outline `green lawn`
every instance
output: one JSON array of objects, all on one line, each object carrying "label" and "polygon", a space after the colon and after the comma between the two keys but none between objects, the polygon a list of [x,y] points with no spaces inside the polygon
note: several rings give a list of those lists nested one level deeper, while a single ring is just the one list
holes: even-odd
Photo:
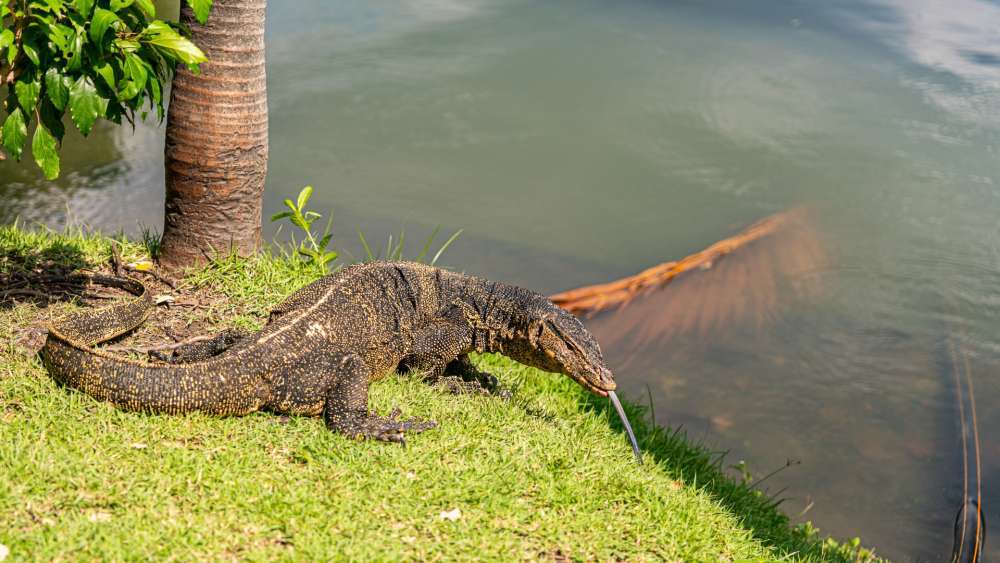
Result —
[{"label": "green lawn", "polygon": [[[54,384],[26,345],[45,320],[78,306],[72,298],[43,305],[0,300],[0,545],[8,547],[11,560],[90,559],[296,559],[560,559],[721,561],[790,559],[797,560],[869,561],[871,554],[853,544],[841,545],[790,525],[771,499],[723,475],[720,461],[676,432],[650,427],[641,408],[626,404],[647,458],[637,466],[612,410],[566,378],[529,369],[497,357],[477,359],[513,392],[513,399],[448,395],[408,377],[390,377],[372,386],[372,407],[383,412],[397,405],[407,414],[438,419],[440,428],[410,438],[407,446],[351,441],[327,431],[319,419],[282,417],[266,414],[221,419],[198,415],[175,417],[125,413]],[[252,260],[225,260],[186,277],[176,294],[209,290],[224,297],[188,311],[173,307],[174,323],[208,331],[234,325],[253,326],[286,294],[317,276],[319,272],[280,257],[266,256]],[[104,263],[109,253],[107,239],[79,234],[53,235],[0,226],[0,299],[9,280],[41,272]],[[126,261],[144,255],[142,244],[122,243]]]}]

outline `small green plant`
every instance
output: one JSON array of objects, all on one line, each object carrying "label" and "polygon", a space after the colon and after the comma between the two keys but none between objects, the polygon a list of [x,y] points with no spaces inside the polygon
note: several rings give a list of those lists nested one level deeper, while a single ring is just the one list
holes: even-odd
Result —
[{"label": "small green plant", "polygon": [[292,224],[304,233],[306,237],[298,246],[297,253],[304,258],[311,264],[325,270],[328,264],[338,258],[338,252],[326,251],[332,238],[332,214],[321,235],[317,237],[313,232],[313,223],[323,216],[317,212],[304,210],[306,205],[313,192],[313,186],[305,186],[300,192],[295,203],[290,199],[285,199],[284,203],[288,210],[277,213],[271,217],[272,223],[287,218]]},{"label": "small green plant", "polygon": [[161,246],[161,234],[151,227],[141,226],[141,232],[142,244],[146,249],[150,258],[155,260],[159,257]]}]

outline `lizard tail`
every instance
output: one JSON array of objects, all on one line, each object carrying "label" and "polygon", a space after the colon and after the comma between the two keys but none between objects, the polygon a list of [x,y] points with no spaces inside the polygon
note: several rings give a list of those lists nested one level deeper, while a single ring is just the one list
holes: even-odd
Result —
[{"label": "lizard tail", "polygon": [[254,377],[246,368],[247,358],[230,358],[180,365],[156,365],[121,357],[93,348],[97,344],[125,333],[141,325],[150,314],[153,303],[148,291],[141,282],[128,278],[94,277],[96,283],[120,288],[135,294],[137,298],[96,310],[73,314],[50,324],[47,341],[40,352],[41,359],[55,381],[126,410],[170,414],[198,411],[222,415],[238,415],[256,411],[261,402]]},{"label": "lizard tail", "polygon": [[103,276],[92,276],[90,280],[100,285],[116,287],[137,296],[137,298],[95,310],[88,310],[69,315],[50,324],[49,333],[87,347],[106,341],[126,333],[140,326],[148,317],[153,305],[153,301],[149,291],[140,281],[132,278],[122,278]]}]

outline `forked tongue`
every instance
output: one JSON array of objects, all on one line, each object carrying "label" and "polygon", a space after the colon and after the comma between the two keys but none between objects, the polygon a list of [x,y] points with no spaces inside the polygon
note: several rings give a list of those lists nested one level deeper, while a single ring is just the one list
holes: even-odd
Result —
[{"label": "forked tongue", "polygon": [[628,437],[634,454],[638,463],[641,464],[642,460],[641,452],[631,426],[620,402],[615,392],[613,391],[608,391],[608,396],[618,415],[623,425]]}]

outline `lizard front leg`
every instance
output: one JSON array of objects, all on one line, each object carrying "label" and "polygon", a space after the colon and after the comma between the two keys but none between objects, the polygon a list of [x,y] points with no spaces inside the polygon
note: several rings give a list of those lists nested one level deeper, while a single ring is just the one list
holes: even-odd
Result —
[{"label": "lizard front leg", "polygon": [[332,382],[327,393],[324,408],[324,419],[328,428],[353,438],[366,439],[405,443],[404,433],[417,433],[436,427],[436,421],[416,418],[399,420],[400,411],[395,407],[387,417],[379,416],[368,410],[369,370],[362,358],[355,354],[348,354],[340,357],[332,376]]},{"label": "lizard front leg", "polygon": [[498,382],[492,375],[481,372],[471,363],[466,353],[472,344],[471,329],[467,324],[447,319],[441,319],[425,326],[414,335],[414,342],[410,353],[401,363],[402,370],[421,373],[426,380],[433,385],[439,386],[454,394],[490,394],[497,388]]}]

